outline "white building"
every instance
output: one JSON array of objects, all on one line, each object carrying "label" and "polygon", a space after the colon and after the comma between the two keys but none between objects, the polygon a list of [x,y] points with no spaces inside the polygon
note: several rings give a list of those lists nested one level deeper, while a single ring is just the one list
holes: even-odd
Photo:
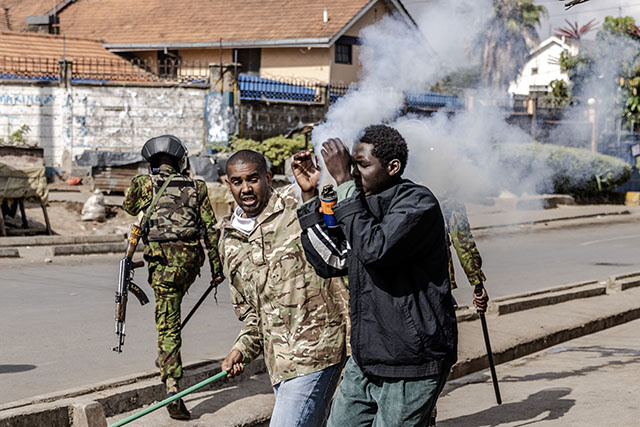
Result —
[{"label": "white building", "polygon": [[566,42],[564,37],[560,38],[555,36],[552,36],[542,42],[531,52],[527,61],[521,71],[516,80],[511,82],[508,90],[510,95],[528,95],[532,91],[550,91],[550,82],[554,80],[563,80],[567,83],[569,82],[567,74],[561,71],[559,60],[560,56],[563,51],[568,50],[570,54],[576,55],[578,51],[578,46],[574,43],[570,44]]}]

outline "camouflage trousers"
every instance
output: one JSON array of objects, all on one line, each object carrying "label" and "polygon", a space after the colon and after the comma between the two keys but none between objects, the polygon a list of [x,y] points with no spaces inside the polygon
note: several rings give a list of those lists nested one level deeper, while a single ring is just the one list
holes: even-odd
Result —
[{"label": "camouflage trousers", "polygon": [[155,299],[155,320],[158,337],[158,360],[162,381],[166,382],[167,378],[178,379],[182,377],[182,365],[180,352],[181,348],[181,303],[183,297],[199,273],[200,263],[178,266],[167,266],[160,264],[149,264],[150,283],[154,291]]},{"label": "camouflage trousers", "polygon": [[448,260],[448,268],[450,280],[450,286],[451,290],[453,290],[457,288],[457,284],[455,278],[455,272],[451,248],[450,246],[447,246]]}]

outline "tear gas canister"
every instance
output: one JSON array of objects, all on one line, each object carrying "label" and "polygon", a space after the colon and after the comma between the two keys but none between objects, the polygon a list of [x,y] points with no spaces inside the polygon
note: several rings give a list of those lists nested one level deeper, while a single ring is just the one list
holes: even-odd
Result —
[{"label": "tear gas canister", "polygon": [[325,224],[329,227],[337,227],[337,223],[333,209],[334,206],[337,202],[337,194],[333,187],[334,186],[330,184],[324,186],[322,190],[320,199],[321,203],[321,210],[323,214]]}]

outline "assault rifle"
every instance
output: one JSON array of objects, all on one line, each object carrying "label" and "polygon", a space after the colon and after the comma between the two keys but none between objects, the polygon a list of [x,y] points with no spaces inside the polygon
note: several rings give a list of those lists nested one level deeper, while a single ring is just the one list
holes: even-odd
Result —
[{"label": "assault rifle", "polygon": [[115,332],[118,337],[118,343],[116,347],[112,347],[112,350],[121,353],[125,338],[125,327],[126,309],[128,298],[128,293],[130,290],[139,301],[142,306],[150,302],[147,296],[141,288],[132,281],[134,276],[134,269],[140,267],[144,266],[144,261],[133,262],[132,258],[142,234],[142,230],[137,224],[132,224],[130,231],[125,257],[120,262],[118,288],[115,295]]}]

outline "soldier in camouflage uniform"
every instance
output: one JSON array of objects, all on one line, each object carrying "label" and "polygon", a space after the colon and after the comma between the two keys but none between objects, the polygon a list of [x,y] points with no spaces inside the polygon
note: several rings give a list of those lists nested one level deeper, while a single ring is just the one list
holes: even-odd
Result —
[{"label": "soldier in camouflage uniform", "polygon": [[[198,275],[205,259],[205,255],[199,239],[203,229],[213,281],[216,285],[224,279],[217,251],[218,234],[214,213],[209,200],[206,184],[200,180],[194,180],[180,173],[184,167],[180,164],[186,160],[186,149],[177,137],[166,135],[148,140],[142,151],[143,156],[150,162],[152,174],[139,175],[134,178],[123,202],[123,210],[132,215],[138,215],[141,211],[146,212],[146,224],[142,224],[145,247],[144,257],[148,264],[148,280],[155,293],[155,321],[158,334],[158,357],[155,364],[159,367],[169,395],[179,392],[178,381],[182,377],[181,346],[181,300]],[[190,415],[181,399],[167,406],[170,416],[177,419],[188,419]],[[150,212],[150,206],[167,180],[167,184]]]},{"label": "soldier in camouflage uniform", "polygon": [[[448,247],[448,260],[451,289],[457,289],[457,284],[455,278],[455,273],[451,249],[452,243],[470,285],[474,287],[473,299],[474,305],[478,310],[486,311],[488,296],[483,284],[486,279],[485,275],[481,269],[482,261],[473,236],[466,211],[465,204],[447,194],[440,202],[447,231]],[[429,427],[436,426],[437,407],[435,408],[429,421]],[[475,289],[481,290],[482,294],[476,295]],[[457,306],[454,299],[454,304]]]},{"label": "soldier in camouflage uniform", "polygon": [[488,296],[483,284],[486,278],[481,269],[482,265],[482,260],[473,237],[467,215],[465,205],[451,196],[447,195],[441,201],[441,207],[447,229],[450,242],[449,249],[449,268],[451,287],[452,290],[457,287],[452,256],[450,246],[452,243],[461,265],[471,286],[474,286],[474,306],[481,311],[485,311],[487,306]]},{"label": "soldier in camouflage uniform", "polygon": [[314,427],[324,425],[330,401],[340,376],[345,353],[348,314],[347,291],[341,279],[324,279],[318,276],[306,259],[300,240],[301,230],[297,217],[298,199],[292,185],[276,190],[271,187],[271,175],[261,154],[247,150],[242,150],[233,155],[227,163],[227,176],[229,188],[238,205],[234,213],[222,222],[219,248],[225,274],[229,279],[232,302],[237,315],[245,324],[222,367],[232,376],[242,371],[244,362],[250,362],[263,353],[276,398],[270,425],[279,427],[296,426]]}]

